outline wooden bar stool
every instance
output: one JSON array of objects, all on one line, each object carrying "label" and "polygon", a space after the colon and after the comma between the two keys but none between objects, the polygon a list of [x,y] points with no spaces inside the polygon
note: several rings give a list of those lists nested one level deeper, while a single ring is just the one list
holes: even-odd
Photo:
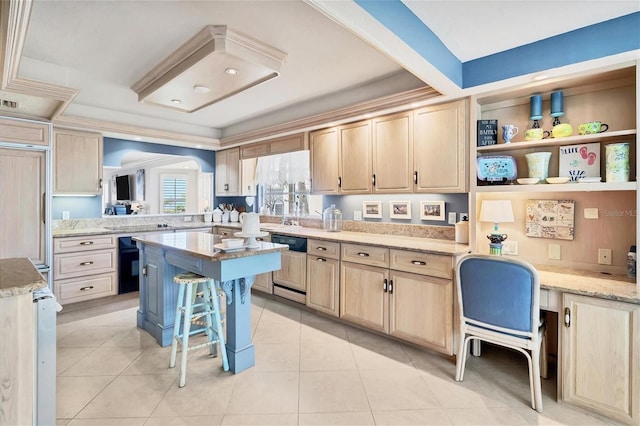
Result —
[{"label": "wooden bar stool", "polygon": [[[217,356],[217,345],[219,342],[224,371],[229,371],[229,366],[223,333],[218,292],[214,280],[191,272],[177,274],[174,278],[174,282],[180,285],[178,292],[177,303],[170,363],[170,368],[175,367],[178,344],[180,343],[182,352],[180,370],[179,386],[184,387],[186,379],[187,355],[188,351],[203,347],[208,345],[211,354]],[[207,334],[207,342],[189,347],[189,337],[203,332]],[[180,333],[181,323],[182,321],[182,333]],[[192,325],[197,326],[192,329]]]}]

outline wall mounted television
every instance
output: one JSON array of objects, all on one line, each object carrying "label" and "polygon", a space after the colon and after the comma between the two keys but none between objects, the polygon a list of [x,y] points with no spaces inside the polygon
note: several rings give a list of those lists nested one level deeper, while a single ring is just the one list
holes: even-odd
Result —
[{"label": "wall mounted television", "polygon": [[131,199],[130,184],[129,175],[116,176],[116,201],[127,201]]}]

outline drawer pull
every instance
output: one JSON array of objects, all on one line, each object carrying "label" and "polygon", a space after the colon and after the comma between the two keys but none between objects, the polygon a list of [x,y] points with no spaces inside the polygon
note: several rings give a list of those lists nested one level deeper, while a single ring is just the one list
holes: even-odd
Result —
[{"label": "drawer pull", "polygon": [[388,287],[390,295],[391,294],[393,294],[393,280],[390,280],[389,283]]},{"label": "drawer pull", "polygon": [[79,245],[91,245],[95,243],[92,241],[83,241],[79,243],[81,244]]},{"label": "drawer pull", "polygon": [[387,293],[388,289],[387,279],[384,279],[383,282],[383,292]]},{"label": "drawer pull", "polygon": [[318,258],[317,261],[320,262],[325,262],[328,261],[324,258]]},{"label": "drawer pull", "polygon": [[369,254],[365,252],[358,252],[358,254],[357,252],[358,256],[365,257],[369,257]]},{"label": "drawer pull", "polygon": [[85,262],[81,262],[80,265],[83,266],[88,266],[93,264],[95,262],[91,261],[87,261]]},{"label": "drawer pull", "polygon": [[320,251],[326,251],[328,250],[324,247],[319,246],[318,248],[317,246],[317,250]]},{"label": "drawer pull", "polygon": [[421,266],[425,266],[426,264],[426,262],[422,261],[415,260],[411,261],[412,264]]},{"label": "drawer pull", "polygon": [[81,286],[80,291],[90,290],[94,288],[93,286],[84,286],[86,287],[82,287]]}]

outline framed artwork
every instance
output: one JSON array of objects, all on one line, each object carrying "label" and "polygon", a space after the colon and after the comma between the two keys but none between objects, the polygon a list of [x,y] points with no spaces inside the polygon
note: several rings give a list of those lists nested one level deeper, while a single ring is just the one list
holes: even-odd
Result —
[{"label": "framed artwork", "polygon": [[420,219],[422,220],[445,221],[445,201],[420,201]]},{"label": "framed artwork", "polygon": [[380,201],[364,201],[362,210],[363,212],[363,218],[382,218],[382,206]]},{"label": "framed artwork", "polygon": [[527,200],[526,207],[526,236],[533,237],[553,239],[574,240],[574,224],[575,202],[571,200]]},{"label": "framed artwork", "polygon": [[410,201],[389,201],[390,217],[392,219],[411,219],[411,205]]}]

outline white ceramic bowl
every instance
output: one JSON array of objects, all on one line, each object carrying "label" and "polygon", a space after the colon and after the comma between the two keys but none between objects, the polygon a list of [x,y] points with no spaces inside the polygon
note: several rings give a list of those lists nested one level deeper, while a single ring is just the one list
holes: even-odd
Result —
[{"label": "white ceramic bowl", "polygon": [[534,178],[518,178],[517,181],[519,184],[526,185],[536,184],[538,183],[540,179],[536,177],[532,177]]},{"label": "white ceramic bowl", "polygon": [[243,247],[244,240],[241,238],[231,238],[227,239],[221,239],[223,247],[228,249],[239,248]]},{"label": "white ceramic bowl", "polygon": [[570,178],[568,177],[549,177],[545,180],[550,184],[561,184],[569,182]]}]

